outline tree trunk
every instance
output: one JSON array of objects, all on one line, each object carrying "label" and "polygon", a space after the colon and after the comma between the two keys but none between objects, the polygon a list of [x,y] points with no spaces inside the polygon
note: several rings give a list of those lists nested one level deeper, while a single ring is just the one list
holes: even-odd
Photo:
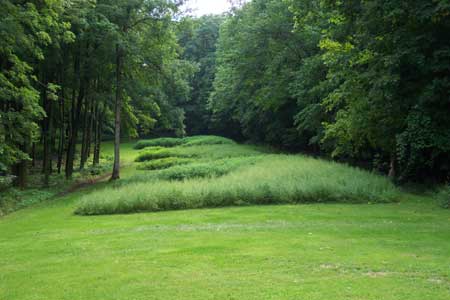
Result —
[{"label": "tree trunk", "polygon": [[[76,146],[78,135],[79,125],[81,117],[81,112],[86,91],[88,84],[88,67],[85,62],[83,70],[82,69],[83,76],[81,76],[80,63],[80,59],[81,55],[79,52],[75,58],[74,70],[75,68],[75,74],[79,74],[79,89],[76,106],[76,111],[74,107],[74,101],[72,105],[72,110],[71,133],[69,139],[68,146],[66,164],[66,178],[68,179],[72,178],[74,167],[74,159],[76,150]],[[73,101],[75,100],[75,92],[73,95]]]},{"label": "tree trunk", "polygon": [[[24,190],[27,186],[28,170],[28,161],[26,160],[22,160],[15,165],[12,170],[14,175],[16,176],[16,180],[14,181],[14,185]],[[22,146],[21,149],[23,152],[28,153],[28,149],[29,150],[27,146]]]},{"label": "tree trunk", "polygon": [[100,110],[97,104],[96,113],[96,117],[95,134],[94,138],[95,138],[94,144],[94,148],[93,165],[95,166],[99,164],[100,156],[101,137],[102,127],[102,119]]},{"label": "tree trunk", "polygon": [[60,126],[58,150],[58,154],[57,171],[59,175],[61,172],[62,163],[64,150],[65,140],[65,134],[64,113],[64,105],[65,107],[64,98],[64,88],[62,88],[62,93],[61,91],[62,96],[60,100],[60,106],[59,104],[60,112]]},{"label": "tree trunk", "polygon": [[49,181],[51,165],[51,131],[52,109],[52,105],[51,101],[47,97],[47,89],[45,86],[42,91],[43,102],[43,106],[46,112],[46,116],[43,122],[43,144],[44,148],[43,159],[43,168],[44,178],[43,183],[45,187],[49,186]]},{"label": "tree trunk", "polygon": [[91,106],[89,118],[89,126],[87,136],[87,143],[86,152],[85,156],[86,160],[90,157],[91,153],[92,134],[93,130],[94,122],[95,110],[94,112],[95,108],[93,101],[91,101]]},{"label": "tree trunk", "polygon": [[84,168],[85,163],[87,159],[86,154],[87,142],[87,138],[89,127],[88,125],[89,101],[88,97],[86,97],[84,108],[83,121],[82,143],[80,159],[80,170],[83,170]]},{"label": "tree trunk", "polygon": [[111,180],[115,180],[120,179],[120,152],[121,120],[122,99],[121,95],[122,83],[121,72],[122,56],[122,52],[119,45],[117,43],[116,48],[116,79],[115,112],[115,128],[114,133],[115,137],[114,144],[114,162],[113,171],[112,175]]},{"label": "tree trunk", "polygon": [[33,169],[36,165],[36,143],[33,142],[32,145],[32,154],[31,152],[32,165]]},{"label": "tree trunk", "polygon": [[396,177],[396,158],[395,153],[393,154],[391,154],[390,163],[390,167],[388,176],[393,179],[397,178]]}]

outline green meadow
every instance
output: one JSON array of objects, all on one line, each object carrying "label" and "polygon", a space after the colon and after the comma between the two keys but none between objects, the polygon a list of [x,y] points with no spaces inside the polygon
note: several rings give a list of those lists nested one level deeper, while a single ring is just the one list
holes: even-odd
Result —
[{"label": "green meadow", "polygon": [[[358,169],[305,156],[280,154],[266,148],[232,143],[187,145],[185,141],[169,147],[154,145],[137,150],[135,143],[123,144],[123,177],[117,184],[104,181],[63,196],[59,196],[0,218],[0,299],[84,299],[369,299],[447,300],[450,295],[450,214],[431,197],[411,194],[398,189],[384,177]],[[149,153],[171,153],[164,158],[138,159]],[[105,153],[113,151],[111,144],[104,144]]]}]

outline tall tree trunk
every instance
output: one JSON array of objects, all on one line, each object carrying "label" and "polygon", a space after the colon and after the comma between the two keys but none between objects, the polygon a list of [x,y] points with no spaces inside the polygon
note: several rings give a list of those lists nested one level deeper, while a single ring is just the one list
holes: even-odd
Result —
[{"label": "tall tree trunk", "polygon": [[397,178],[396,177],[396,159],[395,154],[391,154],[390,163],[390,167],[388,176],[393,179]]},{"label": "tall tree trunk", "polygon": [[[66,163],[66,178],[69,179],[72,177],[74,168],[74,161],[76,149],[76,145],[78,136],[79,125],[81,118],[81,112],[88,84],[88,67],[86,63],[87,59],[86,58],[83,64],[84,66],[82,72],[80,67],[81,65],[80,60],[82,56],[81,54],[81,50],[77,53],[75,57],[75,62],[74,66],[75,74],[78,74],[79,90],[75,108],[75,102],[72,103],[72,116],[70,137],[69,137],[67,154]],[[75,92],[73,95],[73,101],[75,101]]]},{"label": "tall tree trunk", "polygon": [[113,171],[112,175],[111,180],[115,180],[120,179],[120,148],[121,126],[121,119],[122,99],[121,95],[122,91],[122,80],[121,76],[122,68],[122,52],[119,45],[117,43],[116,48],[116,80],[115,119],[115,128],[114,133],[115,137],[114,144],[114,162]]},{"label": "tall tree trunk", "polygon": [[92,135],[94,123],[95,110],[94,101],[91,101],[91,106],[89,118],[89,127],[87,135],[87,144],[85,158],[86,156],[86,162],[89,157],[90,157],[91,151]]},{"label": "tall tree trunk", "polygon": [[101,112],[98,105],[97,104],[96,112],[95,139],[94,144],[94,148],[93,165],[95,166],[99,164],[100,156],[101,139],[102,127],[102,121]]},{"label": "tall tree trunk", "polygon": [[49,180],[51,172],[52,162],[51,164],[52,158],[52,142],[51,144],[53,127],[52,121],[53,117],[52,114],[53,108],[53,104],[51,100],[47,99],[47,94],[48,93],[44,92],[44,101],[46,109],[47,115],[46,119],[44,121],[44,136],[43,134],[44,142],[44,167],[43,165],[44,173],[44,186],[49,186]]},{"label": "tall tree trunk", "polygon": [[83,122],[82,143],[81,147],[80,158],[80,170],[83,170],[87,159],[86,154],[87,142],[87,137],[89,128],[88,124],[89,104],[89,100],[87,96],[86,98],[84,107]]},{"label": "tall tree trunk", "polygon": [[[13,168],[12,170],[14,175],[16,176],[16,181],[15,179],[14,185],[24,190],[27,186],[28,172],[28,161],[26,160],[22,160],[16,164]],[[29,148],[25,145],[21,147],[21,150],[26,153],[28,153]]]},{"label": "tall tree trunk", "polygon": [[60,99],[59,108],[59,114],[60,122],[59,135],[58,154],[57,171],[59,175],[61,172],[62,163],[64,150],[65,140],[65,134],[64,113],[65,107],[64,98],[64,89],[63,87],[61,92],[62,96]]},{"label": "tall tree trunk", "polygon": [[32,160],[32,167],[34,168],[36,165],[36,144],[34,141],[32,144],[31,158]]},{"label": "tall tree trunk", "polygon": [[60,123],[59,134],[58,155],[57,168],[57,173],[60,174],[61,172],[63,158],[65,142],[65,103],[64,96],[65,98],[65,93],[64,70],[63,65],[63,61],[60,68],[60,82],[61,86],[59,106],[59,119]]}]

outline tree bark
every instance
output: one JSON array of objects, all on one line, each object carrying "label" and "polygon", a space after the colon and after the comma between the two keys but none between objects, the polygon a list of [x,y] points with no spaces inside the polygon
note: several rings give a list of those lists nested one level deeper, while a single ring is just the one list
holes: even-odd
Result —
[{"label": "tree bark", "polygon": [[396,177],[396,159],[395,154],[391,154],[390,163],[390,167],[388,176],[392,179],[395,179]]},{"label": "tree bark", "polygon": [[95,166],[99,164],[100,156],[101,139],[102,125],[102,121],[101,112],[98,105],[97,104],[96,112],[96,116],[94,140],[94,148],[93,165]]},{"label": "tree bark", "polygon": [[122,91],[122,80],[121,76],[122,68],[122,53],[119,43],[116,46],[116,79],[115,112],[115,128],[114,133],[115,137],[114,144],[114,162],[113,171],[112,175],[111,180],[115,180],[120,179],[120,148],[121,126],[121,119],[122,99],[121,95]]},{"label": "tree bark", "polygon": [[61,172],[63,156],[64,151],[65,139],[65,134],[64,113],[65,109],[64,92],[64,87],[62,82],[61,95],[59,106],[60,112],[59,110],[60,126],[58,150],[58,154],[57,171],[59,175]]}]

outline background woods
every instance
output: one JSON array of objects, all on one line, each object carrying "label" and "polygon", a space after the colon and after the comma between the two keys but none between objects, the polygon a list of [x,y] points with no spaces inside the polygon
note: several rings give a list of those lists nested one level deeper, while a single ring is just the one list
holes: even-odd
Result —
[{"label": "background woods", "polygon": [[4,182],[15,176],[14,184],[25,188],[29,170],[42,172],[42,184],[49,185],[53,174],[63,173],[68,180],[78,171],[98,167],[101,159],[101,140],[114,138],[116,146],[112,163],[113,179],[119,178],[120,159],[119,146],[121,137],[174,136],[215,133],[241,140],[250,140],[292,150],[313,153],[361,165],[387,174],[401,181],[432,179],[442,181],[448,180],[450,164],[450,101],[450,45],[446,35],[450,29],[450,7],[446,1],[329,1],[253,0],[223,16],[184,17],[179,14],[180,1],[133,0],[65,1],[21,1],[1,0],[0,77],[0,170]]}]

